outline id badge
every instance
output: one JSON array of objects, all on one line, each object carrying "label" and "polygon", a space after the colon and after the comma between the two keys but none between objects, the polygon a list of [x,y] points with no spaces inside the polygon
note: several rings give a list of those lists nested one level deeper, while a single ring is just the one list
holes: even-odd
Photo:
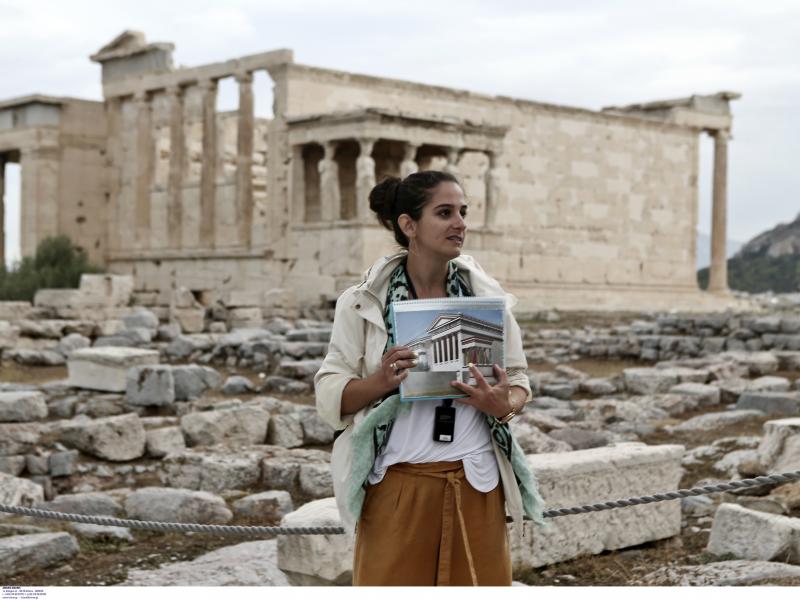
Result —
[{"label": "id badge", "polygon": [[455,419],[455,407],[451,406],[437,406],[435,410],[435,423],[433,437],[434,441],[439,442],[453,442]]}]

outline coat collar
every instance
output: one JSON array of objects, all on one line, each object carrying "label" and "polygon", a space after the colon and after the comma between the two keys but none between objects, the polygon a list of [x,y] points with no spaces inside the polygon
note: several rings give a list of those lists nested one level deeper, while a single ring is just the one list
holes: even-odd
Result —
[{"label": "coat collar", "polygon": [[[407,250],[402,250],[394,254],[382,257],[373,264],[364,274],[363,279],[356,287],[355,299],[352,306],[364,318],[385,330],[385,325],[383,321],[383,309],[390,276],[393,271],[408,254]],[[462,254],[453,260],[459,270],[467,272],[469,281],[475,296],[506,296],[508,309],[512,307],[517,303],[517,298],[512,294],[506,293],[495,279],[487,275],[472,256]]]}]

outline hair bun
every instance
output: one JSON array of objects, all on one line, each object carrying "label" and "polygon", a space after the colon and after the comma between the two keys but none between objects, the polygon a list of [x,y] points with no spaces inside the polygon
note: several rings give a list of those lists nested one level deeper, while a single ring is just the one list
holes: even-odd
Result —
[{"label": "hair bun", "polygon": [[387,176],[370,191],[369,200],[370,209],[375,212],[378,220],[383,226],[392,232],[393,228],[392,223],[398,189],[401,183],[401,178],[391,176]]}]

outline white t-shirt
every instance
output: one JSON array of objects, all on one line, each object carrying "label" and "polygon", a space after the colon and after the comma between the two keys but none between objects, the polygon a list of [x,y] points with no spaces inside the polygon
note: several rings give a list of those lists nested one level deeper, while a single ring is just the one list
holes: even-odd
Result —
[{"label": "white t-shirt", "polygon": [[368,479],[369,484],[376,484],[382,480],[388,467],[398,463],[423,463],[445,461],[463,461],[466,478],[472,487],[481,492],[489,492],[499,484],[499,471],[485,414],[470,406],[453,400],[456,413],[453,442],[439,442],[432,440],[436,407],[441,405],[442,401],[414,401],[409,411],[401,409],[397,415],[384,450],[376,459]]}]

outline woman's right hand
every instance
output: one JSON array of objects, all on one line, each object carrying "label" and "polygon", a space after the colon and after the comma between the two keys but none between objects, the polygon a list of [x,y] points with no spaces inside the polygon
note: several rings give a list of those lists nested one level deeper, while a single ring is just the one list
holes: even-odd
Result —
[{"label": "woman's right hand", "polygon": [[380,382],[386,391],[390,391],[396,389],[404,379],[408,376],[409,370],[418,364],[417,354],[405,346],[396,346],[391,348],[383,355],[382,360],[381,368],[377,375]]}]

